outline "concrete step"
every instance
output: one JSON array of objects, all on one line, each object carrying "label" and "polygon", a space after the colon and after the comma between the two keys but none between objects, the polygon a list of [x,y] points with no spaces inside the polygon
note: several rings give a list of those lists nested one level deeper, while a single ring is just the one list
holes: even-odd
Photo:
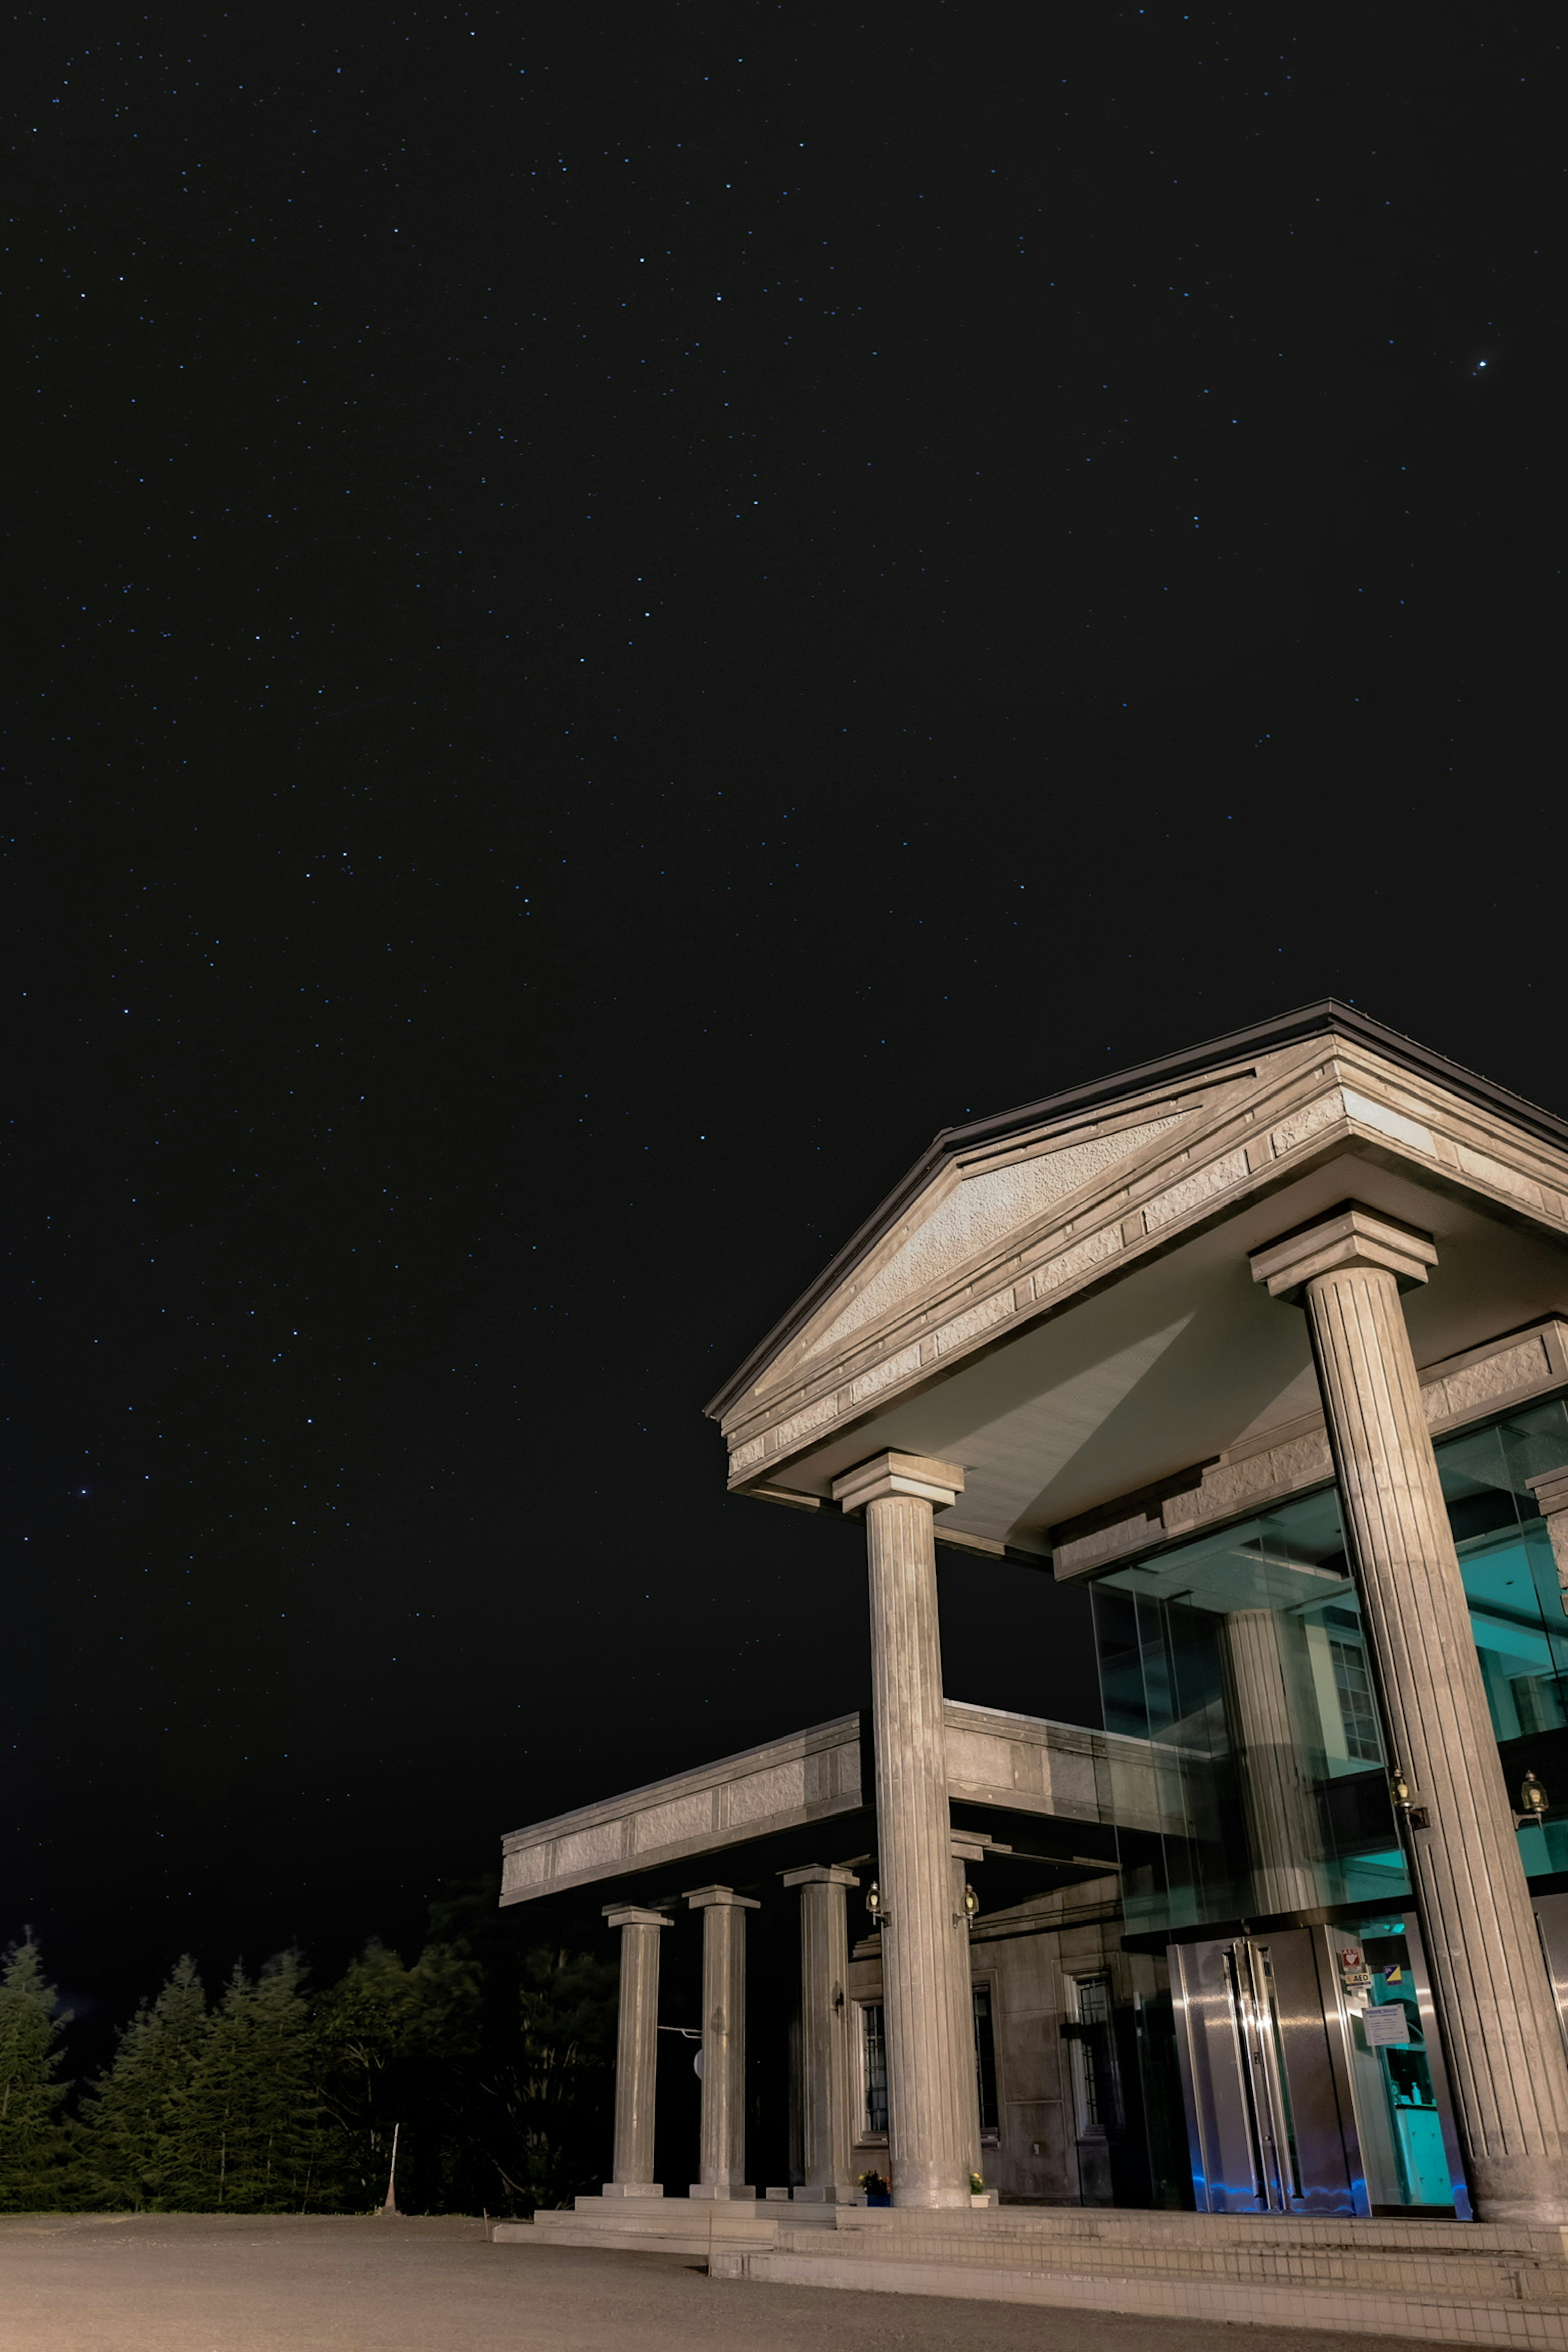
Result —
[{"label": "concrete step", "polygon": [[540,2242],[632,2252],[683,2252],[706,2256],[714,2247],[762,2249],[775,2248],[785,2227],[805,2243],[833,2226],[833,2206],[757,2200],[714,2200],[682,2198],[604,2199],[579,2196],[572,2210],[538,2210],[530,2222],[497,2222],[492,2232],[495,2242]]},{"label": "concrete step", "polygon": [[1210,2320],[1404,2336],[1458,2344],[1541,2347],[1541,2352],[1568,2352],[1568,2232],[1416,2221],[1183,2215],[1005,2208],[991,2211],[833,2209],[831,2231],[795,2230],[792,2211],[773,2245],[715,2242],[709,2258],[714,2275],[900,2293],[918,2293]]}]

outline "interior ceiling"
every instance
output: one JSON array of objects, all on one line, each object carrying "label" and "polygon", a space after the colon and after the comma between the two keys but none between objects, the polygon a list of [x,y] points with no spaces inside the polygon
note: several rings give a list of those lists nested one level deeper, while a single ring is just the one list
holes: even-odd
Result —
[{"label": "interior ceiling", "polygon": [[1318,1410],[1304,1315],[1272,1300],[1251,1277],[1247,1253],[1351,1196],[1433,1234],[1440,1255],[1428,1284],[1406,1294],[1406,1309],[1417,1363],[1432,1364],[1568,1304],[1568,1246],[1494,1216],[1476,1195],[1461,1202],[1358,1151],[1351,1150],[1154,1262],[1135,1265],[1122,1281],[964,1366],[919,1394],[898,1400],[773,1473],[769,1485],[825,1496],[837,1475],[883,1448],[956,1461],[966,1467],[967,1489],[943,1520],[944,1528],[1044,1553],[1050,1528]]}]

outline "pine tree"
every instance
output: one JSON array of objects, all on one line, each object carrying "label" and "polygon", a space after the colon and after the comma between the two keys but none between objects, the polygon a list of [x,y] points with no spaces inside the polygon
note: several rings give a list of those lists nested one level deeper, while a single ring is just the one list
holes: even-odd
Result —
[{"label": "pine tree", "polygon": [[82,2134],[86,2192],[94,2201],[144,2210],[189,2210],[201,2205],[203,2183],[193,2126],[192,2087],[213,2029],[205,1995],[192,1958],[183,1956],[151,2008],[143,2008],[122,2033],[113,2065],[83,2105]]},{"label": "pine tree", "polygon": [[319,2093],[319,2047],[303,1988],[304,1970],[298,1953],[277,1955],[253,1983],[236,1968],[215,2015],[190,2087],[190,2147],[203,2209],[257,2212],[300,2210],[334,2203],[339,2154]]},{"label": "pine tree", "polygon": [[57,2045],[65,2020],[57,2014],[56,1990],[44,1978],[39,1950],[31,1937],[10,1951],[0,1972],[0,2210],[40,2210],[57,2207],[65,2195],[68,2139],[58,2113],[68,2089],[54,2079],[63,2054]]}]

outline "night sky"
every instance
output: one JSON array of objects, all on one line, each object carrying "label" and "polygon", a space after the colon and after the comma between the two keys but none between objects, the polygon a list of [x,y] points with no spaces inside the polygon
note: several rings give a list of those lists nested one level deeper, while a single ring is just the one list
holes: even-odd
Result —
[{"label": "night sky", "polygon": [[[503,1830],[857,1705],[866,1664],[860,1532],[727,1496],[705,1401],[944,1123],[999,1109],[1332,992],[1562,1111],[1562,895],[1559,54],[1538,13],[972,6],[719,5],[113,10],[89,0],[13,26],[8,168],[10,580],[12,1451],[0,1941],[32,1923],[80,2012],[112,2021],[189,1946],[213,1976],[295,1939],[331,1969],[368,1935],[417,1937],[426,1897],[493,1867]],[[1092,1720],[1080,1595],[954,1557],[942,1570],[947,1686],[958,1696]]]}]

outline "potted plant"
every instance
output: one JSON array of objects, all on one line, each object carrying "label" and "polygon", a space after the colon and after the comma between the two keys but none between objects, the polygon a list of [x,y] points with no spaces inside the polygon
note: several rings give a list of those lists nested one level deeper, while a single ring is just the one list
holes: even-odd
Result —
[{"label": "potted plant", "polygon": [[859,2176],[858,2184],[864,2193],[867,2206],[891,2206],[890,2183],[886,2178],[874,2169],[869,2169]]},{"label": "potted plant", "polygon": [[995,2193],[988,2191],[982,2177],[977,2172],[971,2171],[969,2178],[970,2200],[971,2206],[977,2208],[989,2208],[996,2203]]}]

